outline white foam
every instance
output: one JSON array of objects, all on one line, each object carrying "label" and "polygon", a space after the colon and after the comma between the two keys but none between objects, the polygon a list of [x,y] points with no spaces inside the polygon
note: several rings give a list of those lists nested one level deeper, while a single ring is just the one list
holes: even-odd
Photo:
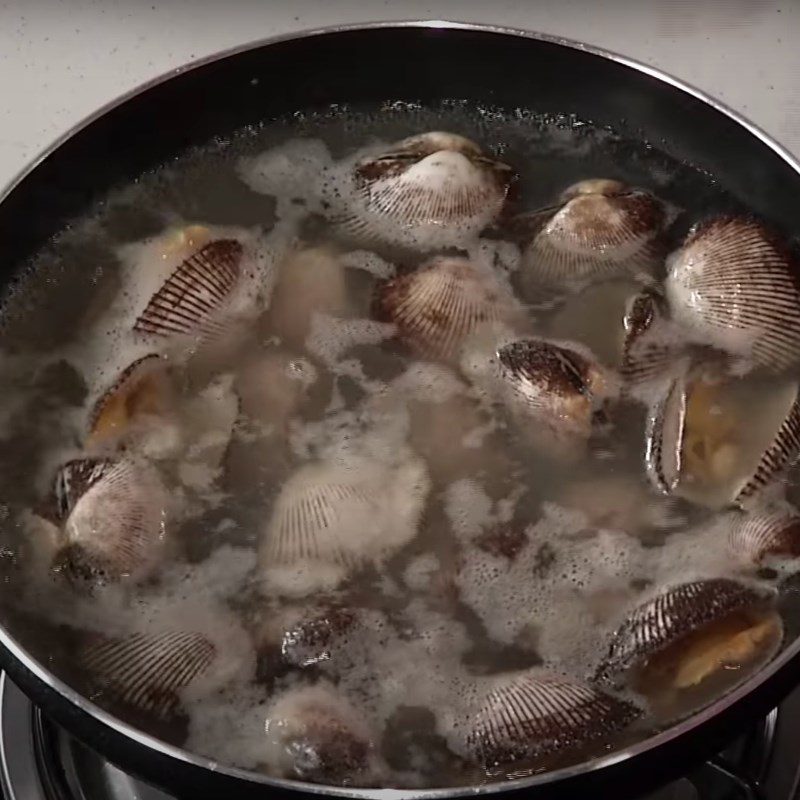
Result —
[{"label": "white foam", "polygon": [[[317,139],[294,139],[275,147],[255,157],[245,158],[238,163],[237,171],[242,180],[254,191],[273,196],[278,202],[278,215],[284,218],[304,215],[310,211],[321,211],[320,198],[321,180],[331,165],[331,158],[325,143]],[[298,205],[294,200],[303,200],[303,205]]]}]

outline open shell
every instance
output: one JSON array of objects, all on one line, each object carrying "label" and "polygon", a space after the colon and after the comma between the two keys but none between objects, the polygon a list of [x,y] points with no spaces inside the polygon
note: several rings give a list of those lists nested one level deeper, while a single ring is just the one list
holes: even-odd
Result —
[{"label": "open shell", "polygon": [[630,297],[623,320],[624,338],[620,372],[628,391],[635,391],[637,387],[657,381],[668,375],[682,349],[682,343],[676,340],[675,332],[666,315],[666,309],[661,298],[649,289]]},{"label": "open shell", "polygon": [[514,175],[510,167],[486,155],[476,143],[455,134],[440,132],[429,132],[402,140],[381,153],[362,158],[352,167],[351,186],[345,207],[335,216],[345,230],[361,239],[422,249],[459,245],[467,237],[476,236],[498,217]]},{"label": "open shell", "polygon": [[94,684],[111,700],[162,719],[169,719],[177,715],[181,708],[179,692],[204,675],[211,667],[217,655],[217,647],[203,633],[189,631],[172,630],[155,634],[135,633],[123,638],[97,636],[79,652],[79,662],[90,675]]},{"label": "open shell", "polygon": [[[771,658],[782,637],[782,628],[779,617],[773,612],[774,594],[757,590],[737,581],[723,578],[716,578],[680,584],[662,592],[633,611],[613,635],[607,655],[598,672],[600,679],[611,679],[623,675],[633,668],[658,670],[675,689],[685,689],[696,685],[727,666],[738,666],[741,662]],[[714,628],[720,625],[730,626],[719,631]]]},{"label": "open shell", "polygon": [[553,289],[576,289],[593,281],[623,276],[649,278],[664,256],[662,234],[672,220],[666,205],[648,192],[630,188],[616,181],[604,180],[588,180],[569,188],[562,196],[562,203],[548,219],[538,211],[514,221],[515,228],[528,224],[538,230],[522,252],[522,280],[529,291],[537,286]]},{"label": "open shell", "polygon": [[534,761],[548,755],[577,746],[592,740],[606,737],[632,722],[641,713],[634,705],[591,687],[560,676],[534,671],[527,671],[509,676],[504,675],[494,679],[477,712],[466,727],[466,749],[472,759],[486,770],[512,765],[521,761]]},{"label": "open shell", "polygon": [[664,493],[673,493],[712,508],[743,504],[778,478],[796,459],[800,450],[800,406],[797,383],[778,381],[773,387],[696,371],[675,377],[651,409],[647,420],[645,461],[647,472],[654,486]]},{"label": "open shell", "polygon": [[732,553],[743,560],[754,563],[758,563],[771,556],[793,558],[800,556],[800,516],[795,510],[783,509],[745,513],[734,512],[730,515],[729,546]]},{"label": "open shell", "polygon": [[120,440],[141,417],[165,415],[171,408],[172,390],[164,360],[156,354],[148,354],[130,364],[101,395],[92,407],[89,417],[87,446],[100,446]]},{"label": "open shell", "polygon": [[244,247],[237,239],[218,239],[209,242],[183,260],[150,299],[134,324],[134,332],[157,339],[168,339],[175,336],[187,336],[200,339],[220,336],[227,332],[226,316],[242,276]]},{"label": "open shell", "polygon": [[436,257],[414,272],[389,280],[379,287],[375,303],[378,317],[396,324],[399,336],[418,352],[424,356],[448,359],[455,357],[466,339],[481,325],[497,322],[512,322],[519,317],[520,312],[509,291],[495,276],[481,269],[467,259],[450,257]]},{"label": "open shell", "polygon": [[140,580],[151,574],[159,564],[162,552],[167,505],[166,492],[158,476],[151,468],[129,460],[110,462],[105,460],[70,461],[61,469],[56,481],[56,493],[61,513],[65,513],[62,535],[63,545],[55,557],[55,566],[74,581],[104,582],[123,579]]},{"label": "open shell", "polygon": [[665,288],[673,318],[697,341],[755,361],[770,368],[781,369],[800,360],[800,293],[797,264],[785,245],[759,222],[742,217],[727,216],[711,219],[695,226],[680,249],[671,256]]},{"label": "open shell", "polygon": [[377,752],[378,736],[366,719],[333,687],[325,683],[310,686],[290,689],[277,697],[268,708],[266,714],[266,761],[274,771],[285,777],[333,785],[378,786],[385,768]]},{"label": "open shell", "polygon": [[284,484],[262,536],[259,552],[260,564],[270,587],[293,594],[335,587],[348,573],[397,549],[414,537],[428,487],[424,465],[415,459],[392,469],[377,463],[354,464],[317,461],[301,468]]}]

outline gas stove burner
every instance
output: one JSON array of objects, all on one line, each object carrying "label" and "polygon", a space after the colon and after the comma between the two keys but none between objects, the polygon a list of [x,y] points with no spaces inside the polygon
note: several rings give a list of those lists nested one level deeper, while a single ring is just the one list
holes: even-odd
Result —
[{"label": "gas stove burner", "polygon": [[2,800],[175,800],[171,796],[128,775],[72,737],[42,714],[3,673],[0,678],[0,785],[2,789]]},{"label": "gas stove burner", "polygon": [[[0,675],[0,800],[176,800],[169,795],[127,774],[78,741],[41,713],[4,673]],[[800,754],[797,743],[800,732],[800,689],[781,705],[743,735],[726,751],[680,779],[639,800],[799,800]]]}]

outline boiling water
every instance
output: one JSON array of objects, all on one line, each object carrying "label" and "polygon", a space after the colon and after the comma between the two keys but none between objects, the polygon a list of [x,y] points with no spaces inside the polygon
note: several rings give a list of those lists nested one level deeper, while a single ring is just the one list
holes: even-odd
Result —
[{"label": "boiling water", "polygon": [[[546,206],[573,181],[601,175],[647,188],[691,217],[737,207],[705,174],[580,121],[450,105],[435,110],[396,105],[372,111],[342,110],[277,122],[210,145],[117,190],[45,248],[7,298],[3,327],[0,474],[3,508],[3,618],[36,658],[116,713],[157,735],[227,765],[311,779],[402,786],[444,786],[487,780],[487,773],[471,764],[464,746],[476,697],[497,675],[536,667],[583,682],[593,678],[619,620],[655,587],[739,572],[715,515],[650,488],[643,469],[644,407],[635,402],[617,403],[595,429],[585,453],[569,460],[542,453],[471,382],[457,363],[419,359],[397,339],[393,325],[374,319],[372,299],[379,282],[414,267],[424,258],[416,248],[355,245],[323,220],[339,191],[334,164],[359,149],[427,130],[453,130],[477,141],[520,172],[514,191],[521,209]],[[169,354],[175,387],[169,420],[150,419],[142,455],[163,480],[167,493],[151,499],[165,514],[154,567],[144,578],[77,585],[52,566],[60,533],[41,516],[58,464],[82,455],[88,409],[122,370],[149,350],[129,334],[143,303],[162,283],[186,225],[205,225],[213,236],[244,242],[257,274],[239,298],[257,308],[218,349],[195,346]],[[88,636],[120,637],[166,630],[198,630],[212,642],[218,660],[202,678],[178,690],[178,709],[162,716],[128,701],[79,657]],[[291,487],[316,480],[364,486],[364,507],[337,530],[347,565],[315,557],[288,567],[264,544]],[[525,298],[531,333],[585,344],[612,370],[618,361],[624,301],[638,289],[632,280],[611,280],[574,294]],[[356,776],[294,769],[301,757],[281,736],[311,708],[337,718],[338,729],[372,742],[368,765]],[[519,249],[496,236],[464,239],[455,247],[518,293]],[[640,737],[689,709],[678,705],[643,715],[618,741]],[[515,774],[593,755],[590,747],[509,767]],[[304,619],[322,619],[323,634],[293,633]],[[724,687],[714,686],[690,700],[701,705]],[[289,258],[300,259],[288,280],[279,267]],[[778,573],[763,571],[747,578],[773,584]]]}]

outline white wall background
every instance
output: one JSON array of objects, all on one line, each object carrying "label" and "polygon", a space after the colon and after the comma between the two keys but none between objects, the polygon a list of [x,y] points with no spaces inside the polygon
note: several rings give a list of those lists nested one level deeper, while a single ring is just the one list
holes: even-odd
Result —
[{"label": "white wall background", "polygon": [[712,93],[753,120],[800,156],[800,1],[759,0],[0,0],[0,186],[56,137],[99,106],[150,78],[215,51],[267,36],[338,23],[390,19],[441,18],[492,23],[543,31],[589,42],[653,64]]}]

